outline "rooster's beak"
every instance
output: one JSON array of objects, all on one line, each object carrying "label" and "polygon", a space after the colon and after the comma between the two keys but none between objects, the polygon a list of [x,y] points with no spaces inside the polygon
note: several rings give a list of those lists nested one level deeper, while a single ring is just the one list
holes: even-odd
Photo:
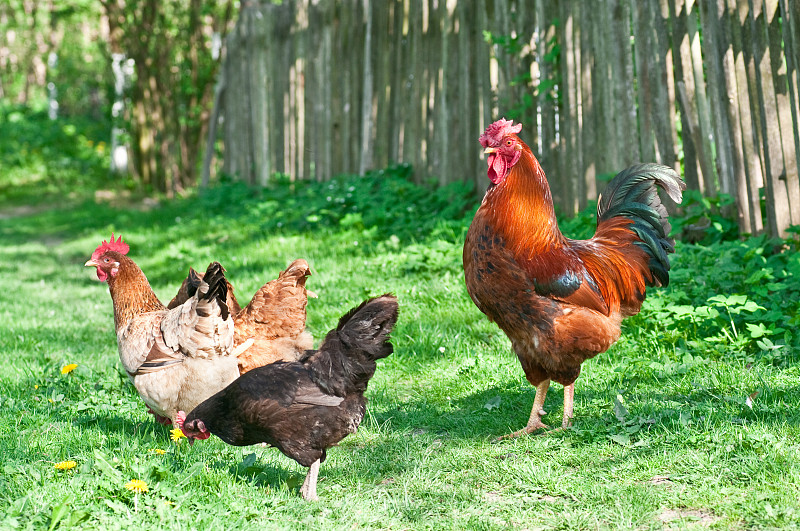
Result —
[{"label": "rooster's beak", "polygon": [[86,267],[91,266],[97,267],[99,264],[90,259],[84,264]]},{"label": "rooster's beak", "polygon": [[492,154],[497,152],[497,148],[490,147],[486,147],[484,151],[484,154]]}]

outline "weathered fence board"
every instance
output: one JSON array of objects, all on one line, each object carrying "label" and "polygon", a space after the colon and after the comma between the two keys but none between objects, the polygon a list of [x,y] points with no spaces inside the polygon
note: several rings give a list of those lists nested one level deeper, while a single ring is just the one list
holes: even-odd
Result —
[{"label": "weathered fence board", "polygon": [[[683,169],[689,186],[706,194],[727,193],[735,198],[741,231],[785,235],[787,227],[800,223],[800,72],[800,1],[796,0],[495,0],[491,3],[453,0],[343,0],[335,3],[316,0],[250,0],[242,4],[239,24],[228,38],[223,97],[224,170],[252,183],[266,183],[274,172],[288,173],[293,179],[328,179],[337,174],[363,172],[399,161],[412,164],[416,180],[469,181],[482,189],[486,183],[477,137],[489,122],[503,115],[524,123],[523,136],[536,153],[551,180],[554,197],[560,209],[570,214],[595,199],[607,176],[639,160],[655,161]],[[766,217],[762,219],[761,197],[766,200]]]}]

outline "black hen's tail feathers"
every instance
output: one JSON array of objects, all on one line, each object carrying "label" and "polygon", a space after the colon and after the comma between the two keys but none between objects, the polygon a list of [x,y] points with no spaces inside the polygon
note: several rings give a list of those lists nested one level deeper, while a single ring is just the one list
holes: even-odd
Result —
[{"label": "black hen's tail feathers", "polygon": [[203,277],[200,285],[204,284],[208,284],[208,289],[204,294],[200,288],[200,298],[208,300],[216,300],[220,307],[222,317],[225,321],[229,318],[230,314],[227,304],[227,299],[228,285],[224,274],[225,270],[219,262],[212,262],[209,265]]},{"label": "black hen's tail feathers", "polygon": [[364,391],[376,368],[375,360],[389,356],[393,351],[393,347],[389,340],[389,335],[397,320],[398,314],[398,305],[396,297],[390,293],[378,297],[369,299],[340,318],[337,328],[329,332],[318,349],[307,357],[304,363],[310,371],[315,382],[325,391],[336,396],[344,396],[348,393]]},{"label": "black hen's tail feathers", "polygon": [[650,256],[649,267],[654,279],[654,284],[665,286],[669,283],[669,265],[668,253],[674,252],[674,239],[668,237],[671,229],[666,208],[662,203],[658,193],[659,187],[666,191],[670,198],[678,204],[682,199],[682,192],[686,187],[679,174],[669,167],[652,163],[634,165],[620,172],[612,179],[599,199],[597,210],[598,226],[604,221],[617,217],[623,217],[632,221],[629,228],[637,234],[641,241],[636,243]]}]

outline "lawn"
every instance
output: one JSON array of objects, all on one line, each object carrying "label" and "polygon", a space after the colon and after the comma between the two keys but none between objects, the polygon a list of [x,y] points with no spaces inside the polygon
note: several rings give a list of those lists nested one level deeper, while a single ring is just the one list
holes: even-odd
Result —
[{"label": "lawn", "polygon": [[[408,168],[400,166],[360,177],[342,176],[329,183],[295,184],[280,181],[270,188],[257,190],[229,182],[174,201],[142,201],[106,176],[103,151],[87,132],[61,127],[47,149],[16,128],[18,157],[4,139],[0,177],[0,349],[8,362],[0,375],[0,529],[90,528],[119,529],[437,529],[800,528],[800,375],[797,326],[800,301],[800,255],[795,242],[730,239],[712,204],[696,198],[675,224],[678,231],[702,211],[716,224],[704,242],[677,244],[671,287],[652,291],[641,314],[624,322],[622,339],[609,351],[585,363],[575,389],[575,426],[563,432],[494,443],[494,437],[523,427],[534,397],[505,335],[476,309],[467,295],[460,263],[463,236],[479,199],[464,187],[433,189],[409,184]],[[401,315],[393,336],[394,354],[381,362],[368,390],[368,411],[360,430],[329,451],[320,471],[319,502],[305,503],[297,494],[306,470],[273,448],[233,448],[214,437],[190,446],[153,421],[119,365],[108,290],[83,263],[110,232],[123,235],[161,300],[170,300],[189,267],[204,268],[211,259],[222,261],[243,300],[295,258],[306,258],[314,271],[307,287],[319,295],[308,304],[308,325],[317,342],[344,312],[367,297],[393,291],[400,300]],[[561,387],[552,386],[544,421],[557,426],[561,417]],[[563,222],[571,237],[592,233],[590,213]],[[73,138],[82,151],[58,156],[58,147]],[[136,493],[125,487],[134,478],[146,482],[148,491]],[[21,125],[5,115],[0,132]],[[70,460],[75,468],[60,470],[56,465]]]}]

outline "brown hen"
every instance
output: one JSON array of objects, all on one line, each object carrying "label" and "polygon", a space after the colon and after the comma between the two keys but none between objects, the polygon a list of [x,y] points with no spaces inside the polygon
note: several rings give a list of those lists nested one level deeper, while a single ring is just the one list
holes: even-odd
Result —
[{"label": "brown hen", "polygon": [[[297,259],[275,279],[263,285],[245,308],[241,308],[234,294],[233,287],[228,281],[228,304],[234,316],[234,352],[238,358],[240,373],[244,373],[257,367],[280,361],[296,361],[307,350],[313,347],[313,337],[305,329],[308,296],[316,296],[305,288],[306,280],[311,274],[307,260]],[[189,274],[168,306],[170,308],[181,304],[192,295],[204,276],[191,268]]]}]

